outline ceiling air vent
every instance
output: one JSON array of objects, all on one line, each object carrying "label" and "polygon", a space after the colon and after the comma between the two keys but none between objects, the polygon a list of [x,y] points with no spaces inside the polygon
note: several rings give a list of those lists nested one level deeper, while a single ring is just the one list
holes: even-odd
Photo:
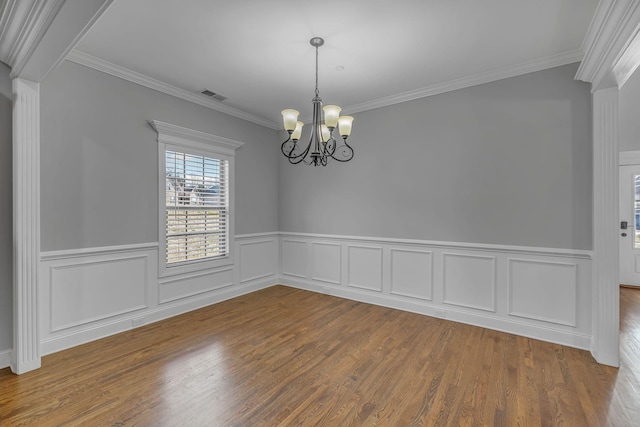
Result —
[{"label": "ceiling air vent", "polygon": [[203,89],[205,90],[200,91],[200,93],[206,96],[214,99],[218,101],[223,101],[228,98],[222,95],[207,89]]}]

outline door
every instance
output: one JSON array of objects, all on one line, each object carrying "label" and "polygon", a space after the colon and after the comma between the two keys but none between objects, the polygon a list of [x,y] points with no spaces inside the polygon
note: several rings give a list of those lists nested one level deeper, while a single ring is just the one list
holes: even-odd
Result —
[{"label": "door", "polygon": [[634,286],[640,286],[640,165],[619,166],[619,196],[620,218],[619,243],[620,275],[620,283],[625,285]]}]

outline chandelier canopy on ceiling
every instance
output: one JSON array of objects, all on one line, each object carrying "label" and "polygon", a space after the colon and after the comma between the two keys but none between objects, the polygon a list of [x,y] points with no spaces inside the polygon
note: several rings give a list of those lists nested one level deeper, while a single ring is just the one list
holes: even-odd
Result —
[{"label": "chandelier canopy on ceiling", "polygon": [[[349,116],[340,116],[341,107],[334,105],[327,105],[323,107],[318,88],[318,48],[324,44],[324,40],[319,37],[315,37],[310,40],[310,44],[316,49],[316,68],[315,95],[312,101],[313,109],[311,132],[308,144],[299,146],[298,142],[302,134],[303,122],[298,121],[299,111],[292,109],[286,109],[282,111],[284,128],[288,133],[288,139],[281,144],[281,152],[286,156],[291,164],[303,163],[308,165],[321,166],[326,166],[331,159],[341,162],[347,162],[353,158],[354,152],[351,146],[347,143],[347,139],[351,133],[353,117]],[[339,145],[333,135],[336,128],[343,142]]]}]

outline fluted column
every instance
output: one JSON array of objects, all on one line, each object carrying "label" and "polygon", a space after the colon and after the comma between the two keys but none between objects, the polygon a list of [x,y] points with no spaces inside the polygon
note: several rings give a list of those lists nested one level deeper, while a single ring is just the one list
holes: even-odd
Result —
[{"label": "fluted column", "polygon": [[39,84],[16,77],[13,81],[14,106],[13,111],[13,220],[14,274],[14,345],[11,366],[12,371],[19,374],[41,367],[40,341],[38,326],[38,286],[40,246],[40,121]]},{"label": "fluted column", "polygon": [[593,282],[592,303],[592,353],[597,361],[604,364],[615,366],[619,365],[619,281],[618,232],[619,210],[618,181],[619,177],[618,164],[618,87],[596,90],[593,94],[593,214],[593,263],[592,278]]}]

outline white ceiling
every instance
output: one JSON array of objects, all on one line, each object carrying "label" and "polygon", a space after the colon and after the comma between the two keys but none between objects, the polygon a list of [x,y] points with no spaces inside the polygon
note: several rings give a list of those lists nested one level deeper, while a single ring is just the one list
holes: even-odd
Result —
[{"label": "white ceiling", "polygon": [[341,105],[347,114],[456,87],[456,82],[486,81],[537,69],[579,61],[582,57],[581,45],[598,2],[593,0],[326,0],[322,2],[296,0],[115,0],[75,49],[80,52],[191,92],[198,92],[205,88],[226,96],[225,105],[276,124],[280,123],[280,109],[297,108],[305,118],[310,116],[314,85],[314,48],[308,44],[312,36],[324,37],[326,43],[319,51],[320,66],[319,89],[323,102]]}]

